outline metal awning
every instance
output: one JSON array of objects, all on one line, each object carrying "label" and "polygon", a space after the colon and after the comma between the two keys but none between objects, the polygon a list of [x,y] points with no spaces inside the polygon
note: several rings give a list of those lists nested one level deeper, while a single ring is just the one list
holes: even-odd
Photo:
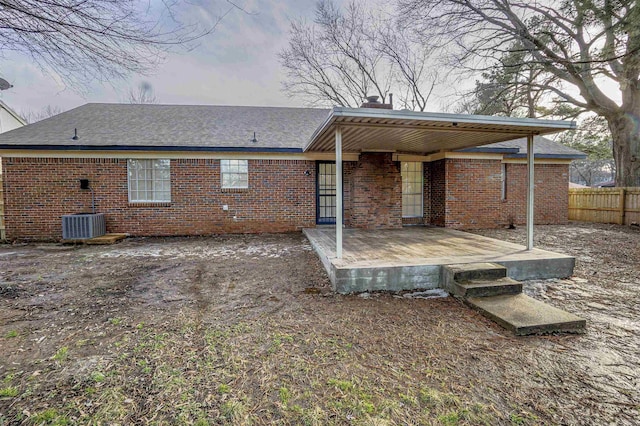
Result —
[{"label": "metal awning", "polygon": [[544,135],[577,128],[575,122],[550,120],[457,114],[402,111],[383,109],[335,107],[325,121],[314,133],[304,149],[305,152],[335,152],[335,128],[342,128],[343,152],[388,151],[427,154],[443,151],[448,151],[472,147],[524,137],[530,135]]},{"label": "metal awning", "polygon": [[443,151],[448,151],[472,147],[524,137],[527,137],[527,250],[533,250],[534,194],[534,163],[533,152],[534,136],[555,133],[576,128],[575,122],[519,118],[440,113],[431,113],[380,109],[335,107],[325,121],[314,133],[303,150],[307,152],[335,152],[336,166],[336,257],[342,258],[342,232],[343,214],[342,197],[343,191],[342,158],[344,152],[384,151],[428,154]]}]

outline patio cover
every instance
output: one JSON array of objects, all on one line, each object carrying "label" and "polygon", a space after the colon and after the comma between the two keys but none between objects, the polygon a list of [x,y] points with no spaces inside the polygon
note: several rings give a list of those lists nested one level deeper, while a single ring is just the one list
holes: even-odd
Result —
[{"label": "patio cover", "polygon": [[[442,151],[449,151],[527,137],[528,190],[527,199],[527,249],[533,249],[534,178],[533,144],[534,136],[555,133],[576,128],[575,122],[521,118],[390,110],[386,109],[356,108],[335,107],[321,126],[315,131],[304,149],[305,152],[336,152],[336,184],[337,194],[343,194],[342,169],[342,152],[395,152],[419,154],[425,155]],[[336,251],[338,259],[342,257],[342,226],[336,226]],[[336,224],[342,224],[342,196],[337,196],[336,201]]]}]

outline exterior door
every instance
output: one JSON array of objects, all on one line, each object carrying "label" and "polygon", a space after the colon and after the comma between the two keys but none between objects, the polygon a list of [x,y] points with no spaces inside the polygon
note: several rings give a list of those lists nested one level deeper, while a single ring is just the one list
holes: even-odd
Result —
[{"label": "exterior door", "polygon": [[316,224],[336,224],[336,166],[335,162],[317,162],[317,168],[316,191]]}]

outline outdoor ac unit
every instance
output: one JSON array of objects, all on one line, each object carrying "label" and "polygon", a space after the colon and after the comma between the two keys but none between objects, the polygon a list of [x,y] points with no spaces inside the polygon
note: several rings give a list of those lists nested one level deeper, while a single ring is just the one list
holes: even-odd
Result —
[{"label": "outdoor ac unit", "polygon": [[103,213],[98,213],[96,214],[82,214],[66,215],[62,216],[63,239],[88,239],[104,235],[106,234],[106,230],[105,217]]}]

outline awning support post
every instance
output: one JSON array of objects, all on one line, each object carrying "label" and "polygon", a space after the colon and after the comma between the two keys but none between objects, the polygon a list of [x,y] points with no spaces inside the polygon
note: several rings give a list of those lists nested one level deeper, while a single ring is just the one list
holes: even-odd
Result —
[{"label": "awning support post", "polygon": [[527,245],[526,243],[527,250],[532,250],[534,247],[534,191],[535,187],[534,172],[534,136],[530,133],[527,137],[527,168],[528,172],[527,177],[527,207],[526,216],[527,238]]},{"label": "awning support post", "polygon": [[336,167],[336,257],[341,260],[342,256],[343,242],[342,228],[343,220],[343,189],[342,156],[342,129],[338,126],[335,130]]}]

